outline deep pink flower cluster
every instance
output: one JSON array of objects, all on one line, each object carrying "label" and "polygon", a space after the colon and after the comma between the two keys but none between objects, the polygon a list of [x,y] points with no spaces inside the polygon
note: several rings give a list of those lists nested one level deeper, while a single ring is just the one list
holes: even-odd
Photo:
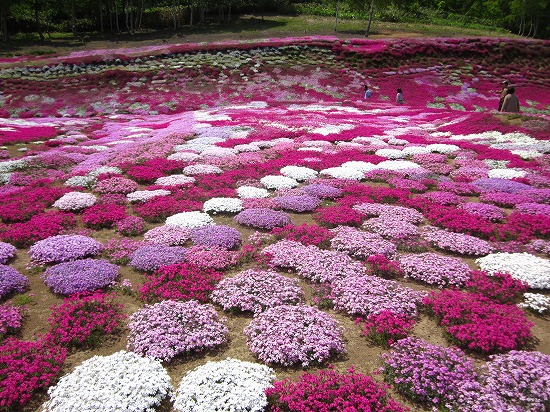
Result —
[{"label": "deep pink flower cluster", "polygon": [[111,228],[116,223],[126,218],[127,217],[125,207],[120,205],[113,205],[99,204],[90,207],[85,210],[82,215],[82,221],[86,226],[94,229]]},{"label": "deep pink flower cluster", "polygon": [[82,347],[93,348],[100,344],[106,336],[120,331],[125,316],[122,312],[123,305],[114,302],[114,296],[99,292],[89,294],[87,293],[73,295],[65,299],[63,303],[51,308],[52,312],[48,320],[51,327],[48,337],[58,345],[69,347]]},{"label": "deep pink flower cluster", "polygon": [[515,305],[499,304],[481,295],[453,290],[444,290],[437,293],[433,292],[427,297],[423,299],[423,303],[429,306],[451,337],[461,345],[469,349],[489,353],[517,349],[529,342],[532,337],[530,329],[534,325],[525,316],[524,312]]},{"label": "deep pink flower cluster", "polygon": [[519,280],[513,278],[510,274],[504,273],[497,273],[491,274],[481,271],[472,271],[470,279],[465,282],[465,287],[473,293],[480,294],[492,300],[502,303],[517,303],[523,296],[523,294],[530,288],[527,284]]},{"label": "deep pink flower cluster", "polygon": [[216,287],[212,294],[212,298],[213,302],[221,305],[224,310],[229,310],[252,311],[255,315],[263,311],[268,308],[284,304],[290,305],[297,304],[302,300],[303,294],[303,290],[297,285],[298,281],[297,279],[288,278],[273,271],[266,271],[251,269],[239,273],[233,277],[223,279]]},{"label": "deep pink flower cluster", "polygon": [[403,275],[399,265],[399,261],[389,260],[386,256],[382,255],[372,255],[367,258],[366,262],[371,265],[372,271],[374,275],[384,278],[391,279],[399,277]]},{"label": "deep pink flower cluster", "polygon": [[164,221],[167,217],[181,212],[196,211],[202,210],[203,205],[202,202],[191,200],[183,200],[177,199],[173,196],[157,196],[142,203],[138,203],[133,205],[134,212],[139,216],[152,223]]},{"label": "deep pink flower cluster", "polygon": [[150,183],[154,181],[160,177],[164,176],[164,173],[158,169],[150,166],[136,165],[129,168],[127,172],[128,176],[132,178],[139,183]]},{"label": "deep pink flower cluster", "polygon": [[4,335],[17,331],[22,325],[23,316],[25,313],[25,307],[14,306],[10,304],[4,304],[0,306],[0,340],[3,339]]},{"label": "deep pink flower cluster", "polygon": [[0,346],[0,408],[21,408],[28,403],[35,391],[49,386],[61,370],[62,366],[67,354],[67,350],[54,344],[50,341],[43,339],[36,341],[23,341],[13,338],[7,338]]},{"label": "deep pink flower cluster", "polygon": [[493,224],[475,214],[467,212],[466,210],[458,209],[455,207],[437,205],[434,207],[430,207],[425,213],[426,217],[433,225],[448,229],[454,232],[464,233],[486,239],[490,239],[493,236],[496,229]]},{"label": "deep pink flower cluster", "polygon": [[504,240],[516,240],[520,242],[525,243],[537,238],[548,238],[550,235],[550,216],[544,215],[536,215],[519,213],[515,212],[508,216],[505,225],[498,228],[499,237]]},{"label": "deep pink flower cluster", "polygon": [[297,226],[293,225],[289,225],[272,229],[271,233],[278,239],[286,239],[301,243],[307,246],[310,245],[314,245],[320,247],[329,247],[329,240],[333,237],[333,233],[329,230],[327,228],[315,225],[303,224]]},{"label": "deep pink flower cluster", "polygon": [[117,232],[125,236],[136,236],[145,233],[146,224],[145,220],[139,217],[135,216],[128,216],[123,219],[116,222],[115,227]]},{"label": "deep pink flower cluster", "polygon": [[314,410],[318,412],[349,411],[404,412],[408,410],[389,396],[386,391],[387,387],[383,384],[375,382],[370,376],[362,374],[350,369],[345,373],[340,373],[331,369],[323,369],[316,374],[304,373],[300,375],[297,381],[287,380],[274,382],[273,387],[266,390],[269,406],[269,411],[274,412],[292,411],[301,412],[311,411],[314,405]]},{"label": "deep pink flower cluster", "polygon": [[54,211],[56,212],[48,212],[38,215],[33,216],[29,221],[22,223],[17,223],[13,224],[0,234],[0,237],[3,241],[8,242],[18,247],[27,247],[38,241],[58,234],[76,225],[76,220],[73,214],[67,213]]},{"label": "deep pink flower cluster", "polygon": [[50,186],[41,186],[51,184],[49,180],[17,191],[11,194],[7,194],[0,197],[0,217],[4,223],[23,222],[38,214],[44,211],[47,207],[52,205],[55,201],[68,191],[66,188],[62,188]]},{"label": "deep pink flower cluster", "polygon": [[317,210],[313,217],[319,224],[330,227],[334,227],[339,225],[358,226],[361,224],[363,217],[360,213],[346,206],[329,206]]},{"label": "deep pink flower cluster", "polygon": [[187,263],[180,263],[161,267],[153,273],[147,276],[146,280],[139,289],[140,298],[144,301],[149,303],[156,302],[168,299],[177,300],[189,300],[194,299],[202,302],[206,302],[217,284],[222,279],[222,274],[212,269],[204,268],[200,268]]},{"label": "deep pink flower cluster", "polygon": [[307,366],[312,363],[322,363],[333,355],[345,352],[345,347],[342,334],[343,330],[339,323],[328,314],[314,307],[303,305],[280,305],[269,309],[256,316],[244,330],[247,340],[247,344],[250,349],[262,362],[270,364],[277,364],[285,366],[296,364]]},{"label": "deep pink flower cluster", "polygon": [[387,348],[398,340],[407,337],[414,327],[415,321],[412,317],[401,314],[397,314],[389,310],[385,310],[375,313],[370,313],[365,320],[358,318],[355,323],[363,323],[363,327],[362,334],[375,343]]}]

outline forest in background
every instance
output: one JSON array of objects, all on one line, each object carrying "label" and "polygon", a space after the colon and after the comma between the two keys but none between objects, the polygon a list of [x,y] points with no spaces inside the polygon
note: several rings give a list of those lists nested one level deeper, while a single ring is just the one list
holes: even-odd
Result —
[{"label": "forest in background", "polygon": [[87,36],[96,33],[132,33],[168,29],[180,31],[187,27],[211,24],[230,25],[242,14],[254,14],[263,17],[268,13],[295,15],[302,14],[334,17],[336,31],[338,19],[363,19],[370,24],[373,20],[398,23],[419,22],[430,24],[475,25],[508,30],[512,33],[525,37],[550,38],[550,0],[342,0],[322,0],[305,2],[292,0],[72,0],[3,0],[0,4],[0,39],[4,42],[35,32],[42,41],[53,33],[71,33],[76,36]]}]

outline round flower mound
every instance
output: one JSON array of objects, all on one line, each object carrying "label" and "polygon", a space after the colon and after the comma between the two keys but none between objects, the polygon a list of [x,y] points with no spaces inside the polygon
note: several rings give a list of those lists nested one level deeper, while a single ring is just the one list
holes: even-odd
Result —
[{"label": "round flower mound", "polygon": [[317,197],[306,195],[290,195],[288,196],[279,196],[274,198],[275,204],[281,209],[299,213],[306,212],[310,212],[314,210],[321,204],[321,200]]},{"label": "round flower mound", "polygon": [[512,410],[542,412],[546,411],[550,397],[550,356],[539,352],[511,351],[509,353],[500,355],[492,355],[490,361],[486,363],[481,379],[486,389],[497,394],[510,407],[515,408]]},{"label": "round flower mound", "polygon": [[240,198],[266,198],[269,196],[269,192],[265,189],[263,188],[259,188],[251,186],[242,186],[237,188],[237,193]]},{"label": "round flower mound", "polygon": [[476,260],[476,264],[483,270],[492,274],[499,272],[509,273],[515,279],[520,280],[528,284],[530,288],[541,289],[550,289],[550,261],[527,253],[494,253]]},{"label": "round flower mound", "polygon": [[235,221],[242,225],[262,229],[266,229],[270,230],[276,227],[285,226],[292,223],[289,215],[283,212],[273,210],[264,208],[252,208],[250,209],[246,209],[235,216]]},{"label": "round flower mound", "polygon": [[241,200],[237,198],[231,198],[219,197],[210,199],[204,202],[203,209],[204,213],[214,213],[212,214],[221,213],[238,213],[243,209],[243,205]]},{"label": "round flower mound", "polygon": [[195,175],[220,174],[224,171],[217,166],[212,165],[200,164],[192,165],[186,166],[183,170],[183,174],[192,176]]},{"label": "round flower mound", "polygon": [[108,356],[95,356],[83,362],[69,374],[62,377],[59,382],[48,390],[49,399],[43,406],[44,412],[94,411],[101,412],[111,412],[124,411],[145,412],[154,410],[154,407],[160,405],[165,397],[173,395],[173,388],[169,375],[159,362],[151,359],[145,358],[130,352],[120,351]]},{"label": "round flower mound", "polygon": [[93,194],[80,192],[69,192],[64,195],[52,205],[62,210],[69,210],[73,211],[80,210],[93,205],[96,203],[96,198]]},{"label": "round flower mound", "polygon": [[142,234],[145,230],[146,224],[145,220],[139,217],[135,216],[128,216],[123,219],[119,221],[115,224],[116,231],[121,234],[125,236],[136,236]]},{"label": "round flower mound", "polygon": [[387,311],[397,314],[407,315],[413,317],[417,316],[417,306],[421,301],[425,294],[400,285],[398,282],[367,275],[368,276],[351,276],[341,279],[335,280],[331,285],[332,290],[330,298],[333,300],[335,309],[344,311],[351,315],[365,315]]},{"label": "round flower mound", "polygon": [[129,324],[130,333],[128,340],[127,348],[141,355],[164,361],[169,361],[178,355],[193,351],[200,351],[213,348],[227,342],[228,328],[224,325],[224,320],[219,318],[213,306],[200,303],[196,301],[180,302],[167,300],[153,305],[148,305],[131,316]]},{"label": "round flower mound", "polygon": [[12,245],[8,243],[0,242],[0,264],[4,264],[8,262],[15,254],[15,253],[18,249]]},{"label": "round flower mound", "polygon": [[336,320],[329,315],[314,307],[303,305],[294,306],[290,305],[281,305],[269,309],[255,317],[244,330],[250,350],[263,362],[270,364],[278,364],[284,366],[299,364],[306,366],[314,362],[321,363],[328,359],[333,355],[345,352],[345,347],[343,339],[343,329]]},{"label": "round flower mound", "polygon": [[218,285],[212,294],[212,301],[222,306],[223,310],[230,310],[251,311],[256,315],[269,308],[284,304],[289,305],[299,304],[303,296],[303,290],[298,286],[298,280],[285,277],[273,271],[266,271],[251,269],[242,272],[231,278],[225,278]]},{"label": "round flower mound", "polygon": [[190,212],[184,212],[173,215],[166,218],[166,225],[171,226],[177,226],[183,228],[192,228],[215,224],[213,220],[207,213],[196,211],[192,211]]},{"label": "round flower mound", "polygon": [[29,254],[33,263],[43,265],[53,263],[60,263],[97,255],[103,251],[103,245],[91,237],[80,235],[58,235],[36,242],[29,250]]},{"label": "round flower mound", "polygon": [[278,228],[274,228],[271,233],[278,239],[286,239],[301,243],[305,245],[328,246],[329,240],[333,237],[333,233],[326,228],[315,225],[309,225],[304,223],[304,224],[298,226],[290,225]]},{"label": "round flower mound", "polygon": [[139,186],[136,182],[130,179],[122,177],[111,177],[113,178],[106,179],[99,182],[97,184],[94,188],[94,191],[103,194],[107,193],[114,194],[127,194],[133,192],[137,190]]},{"label": "round flower mound", "polygon": [[272,369],[264,365],[227,358],[226,360],[215,362],[208,362],[188,373],[183,377],[177,390],[174,405],[174,409],[181,412],[263,412],[267,406],[266,389],[272,386],[275,375]]},{"label": "round flower mound", "polygon": [[355,180],[359,181],[365,178],[365,173],[359,170],[355,169],[351,167],[333,167],[325,169],[320,171],[320,174],[330,176],[334,178],[343,179]]},{"label": "round flower mound", "polygon": [[191,229],[183,228],[177,226],[173,226],[163,225],[154,228],[148,231],[144,235],[144,240],[148,242],[169,246],[183,245],[189,240],[190,236]]},{"label": "round flower mound", "polygon": [[50,340],[24,341],[13,338],[8,338],[0,344],[0,404],[3,410],[22,410],[24,405],[30,401],[34,391],[40,389],[48,387],[57,376],[63,366],[67,353],[66,349],[53,344]]},{"label": "round flower mound", "polygon": [[241,233],[236,229],[229,226],[221,225],[211,225],[192,229],[190,237],[195,245],[224,248],[229,250],[237,248],[240,244],[242,240]]},{"label": "round flower mound", "polygon": [[380,217],[369,219],[363,223],[362,228],[366,229],[386,238],[398,240],[416,237],[419,233],[418,227],[413,224],[395,217],[388,214],[382,214]]},{"label": "round flower mound", "polygon": [[125,205],[99,204],[86,209],[83,213],[81,219],[86,226],[93,229],[110,228],[115,224],[127,217]]},{"label": "round flower mound", "polygon": [[[275,382],[272,388],[267,388],[266,393],[271,407],[269,411],[275,412],[290,411],[365,411],[388,412],[404,412],[408,410],[386,394],[387,385],[375,382],[370,376],[362,374],[350,369],[345,373],[340,373],[332,369],[323,369],[316,374],[310,373],[302,373],[296,382],[289,379]],[[311,409],[314,404],[316,409]]]},{"label": "round flower mound", "polygon": [[336,234],[330,241],[332,247],[338,251],[345,252],[354,257],[361,259],[365,259],[373,255],[383,255],[389,258],[395,257],[397,250],[396,246],[392,243],[382,238],[380,235],[362,231],[351,227],[342,226],[332,230]]},{"label": "round flower mound", "polygon": [[5,297],[14,292],[22,293],[29,285],[29,279],[25,276],[20,273],[15,269],[9,266],[5,265],[0,265],[0,299]]},{"label": "round flower mound", "polygon": [[525,317],[524,312],[515,305],[502,304],[496,303],[483,296],[455,290],[444,290],[438,293],[433,292],[423,300],[424,304],[429,306],[449,335],[461,345],[470,349],[488,353],[499,352],[520,348],[532,339],[530,328],[535,325]]},{"label": "round flower mound", "polygon": [[170,190],[160,189],[154,190],[144,190],[131,192],[126,195],[128,201],[133,202],[144,202],[150,199],[161,196],[167,196],[171,194]]},{"label": "round flower mound", "polygon": [[129,265],[133,267],[138,271],[151,272],[163,266],[184,262],[187,249],[179,246],[167,246],[158,244],[140,247],[134,252],[130,261]]},{"label": "round flower mound", "polygon": [[456,398],[459,387],[465,382],[475,382],[477,377],[473,361],[465,356],[461,349],[451,348],[445,348],[429,344],[421,339],[409,337],[398,341],[392,347],[391,351],[382,355],[385,379],[393,384],[399,392],[413,400],[424,402],[434,406],[442,406],[451,402]]},{"label": "round flower mound", "polygon": [[14,306],[9,303],[0,305],[0,340],[2,340],[6,334],[10,333],[15,332],[20,329],[22,325],[23,317],[26,312],[25,306]]},{"label": "round flower mound", "polygon": [[371,217],[384,216],[389,216],[402,221],[414,224],[420,223],[425,217],[418,211],[414,209],[406,207],[379,203],[364,203],[352,207],[353,209],[361,213]]},{"label": "round flower mound", "polygon": [[237,264],[241,255],[239,252],[230,251],[224,248],[204,246],[194,246],[189,248],[186,257],[186,261],[190,264],[200,268],[209,269],[216,269],[221,270],[233,265]]},{"label": "round flower mound", "polygon": [[195,183],[196,179],[182,174],[178,174],[176,175],[172,175],[168,176],[160,177],[155,181],[155,185],[166,186],[175,186],[186,185]]},{"label": "round flower mound", "polygon": [[271,175],[263,177],[259,181],[268,189],[274,189],[293,188],[298,186],[298,182],[294,179],[284,176],[278,176]]},{"label": "round flower mound", "polygon": [[318,172],[313,169],[305,167],[297,166],[285,166],[279,171],[285,176],[294,179],[298,181],[302,181],[314,178],[318,175]]},{"label": "round flower mound", "polygon": [[303,187],[302,186],[302,190],[308,195],[317,197],[321,199],[331,199],[339,197],[342,195],[342,190],[327,184],[311,184]]},{"label": "round flower mound", "polygon": [[205,303],[218,282],[220,281],[222,274],[208,267],[201,267],[187,263],[181,263],[161,267],[152,274],[147,276],[147,280],[142,285],[139,290],[140,298],[144,301],[150,303],[156,302],[167,299],[178,300],[189,300],[194,299]]},{"label": "round flower mound", "polygon": [[497,222],[502,220],[505,218],[505,214],[503,210],[498,206],[481,203],[469,202],[457,206],[464,210],[471,214],[478,216],[485,220],[493,222]]},{"label": "round flower mound", "polygon": [[465,255],[472,255],[476,256],[487,255],[493,251],[492,245],[486,241],[473,236],[461,233],[457,233],[439,229],[431,226],[427,226],[422,229],[421,236],[423,239],[431,243],[431,245],[439,249]]},{"label": "round flower mound", "polygon": [[103,259],[99,260],[87,258],[87,259],[61,263],[53,266],[46,269],[42,276],[47,286],[51,288],[54,293],[65,295],[71,295],[75,293],[93,291],[107,286],[113,282],[117,277],[119,272],[119,267]]},{"label": "round flower mound", "polygon": [[435,285],[441,288],[448,285],[459,287],[470,278],[470,267],[461,260],[462,259],[438,255],[434,253],[427,252],[418,254],[407,254],[400,257],[400,266],[403,271],[406,278],[411,278],[431,285]]}]

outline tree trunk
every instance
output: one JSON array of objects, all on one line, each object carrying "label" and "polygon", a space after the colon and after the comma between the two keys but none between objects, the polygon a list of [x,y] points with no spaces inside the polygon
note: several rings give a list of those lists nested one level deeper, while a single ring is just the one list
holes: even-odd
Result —
[{"label": "tree trunk", "polygon": [[172,0],[172,6],[173,24],[173,30],[176,30],[177,28],[177,17],[176,4],[175,0]]},{"label": "tree trunk", "polygon": [[201,4],[200,8],[200,12],[199,16],[200,20],[200,24],[203,25],[205,22],[205,8],[203,4]]},{"label": "tree trunk", "polygon": [[115,8],[115,24],[116,22],[117,33],[120,33],[119,21],[118,6],[118,0],[114,0]]},{"label": "tree trunk", "polygon": [[71,0],[71,28],[73,36],[77,35],[76,34],[76,23],[75,4],[75,0]]},{"label": "tree trunk", "polygon": [[41,41],[43,42],[45,39],[43,34],[42,27],[40,21],[40,19],[39,4],[37,0],[35,0],[34,5],[34,15],[37,32],[39,35]]},{"label": "tree trunk", "polygon": [[232,3],[230,2],[228,6],[227,17],[227,21],[229,22],[231,18],[231,11]]},{"label": "tree trunk", "polygon": [[336,33],[337,29],[337,26],[339,14],[339,8],[340,0],[337,0],[335,11],[335,17],[334,30]]},{"label": "tree trunk", "polygon": [[7,42],[9,38],[8,34],[7,21],[7,15],[1,7],[0,10],[0,31],[2,34],[2,40],[6,42]]},{"label": "tree trunk", "polygon": [[374,6],[374,0],[371,0],[369,15],[369,19],[366,32],[365,35],[367,38],[370,34],[370,30],[373,16]]},{"label": "tree trunk", "polygon": [[143,14],[144,8],[144,0],[141,0],[140,5],[140,7],[138,13],[136,13],[136,17],[134,27],[135,30],[140,30],[141,28]]},{"label": "tree trunk", "polygon": [[103,33],[104,33],[104,29],[103,14],[103,5],[102,0],[99,0],[99,12],[100,28],[100,32]]}]

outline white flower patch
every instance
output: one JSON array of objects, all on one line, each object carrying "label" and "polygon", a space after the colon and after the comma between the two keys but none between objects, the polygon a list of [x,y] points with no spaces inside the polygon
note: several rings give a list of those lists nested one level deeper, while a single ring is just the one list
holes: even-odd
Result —
[{"label": "white flower patch", "polygon": [[314,140],[310,141],[306,141],[302,142],[302,145],[305,147],[323,147],[332,146],[332,143],[327,141],[321,140]]},{"label": "white flower patch", "polygon": [[271,386],[275,377],[274,370],[264,365],[229,358],[219,362],[209,362],[195,369],[182,378],[175,397],[174,409],[183,412],[206,412],[217,411],[238,412],[242,411],[263,412],[267,405],[267,398],[264,391]]},{"label": "white flower patch", "polygon": [[543,314],[550,310],[550,297],[537,293],[524,293],[524,302],[518,304],[519,307]]},{"label": "white flower patch", "polygon": [[11,160],[0,162],[0,173],[7,173],[22,169],[26,166],[27,161],[23,159],[19,159],[17,160]]},{"label": "white flower patch", "polygon": [[280,172],[285,176],[294,179],[298,181],[303,181],[308,179],[315,178],[318,174],[318,172],[312,169],[306,167],[294,166],[286,166],[282,168],[281,167]]},{"label": "white flower patch", "polygon": [[188,152],[182,151],[169,155],[167,159],[170,160],[178,160],[184,162],[190,162],[200,158],[199,154],[192,152]]},{"label": "white flower patch", "polygon": [[324,169],[320,171],[320,174],[330,175],[331,177],[338,178],[356,180],[360,180],[364,179],[365,175],[364,173],[356,169],[349,167],[334,167],[330,168]]},{"label": "white flower patch", "polygon": [[58,208],[62,210],[78,210],[86,208],[91,206],[95,204],[97,199],[93,194],[81,192],[70,192],[65,194],[60,198],[54,202],[53,206]]},{"label": "white flower patch", "polygon": [[527,172],[522,170],[510,169],[493,169],[488,172],[488,177],[491,178],[514,179],[513,178],[523,177],[527,175]]},{"label": "white flower patch", "polygon": [[323,127],[316,128],[311,131],[313,133],[320,134],[324,136],[326,136],[330,134],[335,134],[345,130],[350,130],[354,128],[356,126],[349,124],[344,124],[340,125],[327,125]]},{"label": "white flower patch", "polygon": [[173,150],[177,152],[182,151],[193,151],[199,153],[211,148],[213,146],[210,144],[198,143],[190,144],[192,143],[188,143],[186,144],[178,145],[174,146]]},{"label": "white flower patch", "polygon": [[510,161],[505,160],[485,159],[482,161],[491,169],[505,169]]},{"label": "white flower patch", "polygon": [[391,145],[398,145],[403,146],[409,144],[409,142],[408,141],[404,139],[400,139],[393,137],[389,139],[388,139],[387,143]]},{"label": "white flower patch", "polygon": [[192,175],[213,174],[220,174],[224,171],[222,169],[216,166],[210,165],[201,164],[197,164],[195,165],[191,165],[187,166],[183,169],[183,173],[187,175]]},{"label": "white flower patch", "polygon": [[259,146],[255,144],[251,143],[252,144],[245,144],[235,145],[234,148],[238,153],[245,152],[255,152],[261,150]]},{"label": "white flower patch", "polygon": [[364,148],[366,147],[362,144],[353,142],[344,141],[340,141],[342,142],[337,142],[336,145],[338,148],[351,149],[357,149]]},{"label": "white flower patch", "polygon": [[102,166],[93,170],[88,173],[89,176],[97,177],[98,175],[105,174],[122,174],[122,170],[120,168],[108,166]]},{"label": "white flower patch", "polygon": [[262,188],[259,188],[251,186],[242,186],[237,188],[237,193],[240,198],[264,198],[269,197],[269,193],[266,189]]},{"label": "white flower patch", "polygon": [[376,165],[376,169],[388,170],[393,171],[411,169],[420,168],[421,166],[415,163],[410,161],[400,160],[387,160],[383,161]]},{"label": "white flower patch", "polygon": [[230,148],[226,148],[214,146],[211,147],[201,152],[200,156],[203,158],[224,157],[231,156],[236,156],[237,152],[236,150]]},{"label": "white flower patch", "polygon": [[431,144],[426,146],[426,148],[432,152],[440,153],[443,154],[447,154],[455,152],[460,150],[460,147],[455,145],[449,144]]},{"label": "white flower patch", "polygon": [[403,148],[402,153],[407,157],[409,156],[413,156],[417,154],[426,154],[431,153],[430,150],[425,147],[421,146],[410,146]]},{"label": "white flower patch", "polygon": [[64,184],[64,185],[70,187],[84,187],[93,188],[97,182],[95,177],[87,175],[88,176],[75,176],[68,178]]},{"label": "white flower patch", "polygon": [[383,147],[384,146],[388,146],[388,143],[378,138],[372,137],[357,137],[353,139],[350,141],[363,144],[367,144],[371,146],[379,146]]},{"label": "white flower patch", "polygon": [[236,198],[231,198],[219,197],[217,198],[212,198],[204,202],[203,208],[203,212],[216,214],[217,213],[237,213],[243,210],[243,205],[241,200]]},{"label": "white flower patch", "polygon": [[108,356],[94,356],[75,368],[73,372],[61,378],[57,384],[48,390],[49,399],[43,406],[43,412],[67,412],[86,411],[109,412],[128,411],[139,412],[143,411],[154,412],[154,407],[160,405],[163,399],[168,396],[172,397],[174,391],[169,375],[159,362],[130,352],[120,351]]},{"label": "white flower patch", "polygon": [[543,154],[535,150],[521,150],[517,149],[519,150],[511,150],[510,152],[514,154],[519,155],[522,159],[527,160],[542,156]]},{"label": "white flower patch", "polygon": [[165,224],[171,226],[177,226],[187,228],[192,228],[215,224],[212,218],[206,213],[196,211],[190,212],[184,212],[169,216],[166,220]]},{"label": "white flower patch", "polygon": [[509,273],[514,278],[526,282],[531,288],[542,289],[550,289],[550,261],[527,253],[495,253],[475,260],[481,270],[486,271],[492,274],[499,272]]},{"label": "white flower patch", "polygon": [[320,152],[324,152],[324,149],[320,147],[300,147],[302,148],[298,148],[297,151],[305,151]]},{"label": "white flower patch", "polygon": [[268,175],[260,179],[260,182],[268,189],[276,189],[289,188],[293,188],[298,186],[298,182],[296,180],[289,177],[283,176]]},{"label": "white flower patch", "polygon": [[178,175],[174,175],[166,176],[158,178],[155,182],[156,185],[169,186],[175,186],[195,183],[196,178],[180,174]]},{"label": "white flower patch", "polygon": [[342,164],[341,167],[353,169],[363,173],[367,173],[368,172],[377,169],[377,166],[374,164],[369,162],[359,161],[349,161]]},{"label": "white flower patch", "polygon": [[[189,145],[202,144],[210,145],[211,146],[216,144],[217,143],[225,142],[226,140],[225,138],[216,136],[212,136],[202,135],[202,136],[189,140],[188,143]],[[206,132],[210,133],[208,130]]]},{"label": "white flower patch", "polygon": [[401,150],[397,149],[384,148],[376,151],[375,154],[379,156],[384,157],[391,159],[398,159],[403,158],[406,156]]},{"label": "white flower patch", "polygon": [[136,191],[127,194],[127,198],[129,202],[144,202],[155,197],[162,196],[166,196],[171,194],[170,190],[160,189],[155,190],[146,190]]}]

